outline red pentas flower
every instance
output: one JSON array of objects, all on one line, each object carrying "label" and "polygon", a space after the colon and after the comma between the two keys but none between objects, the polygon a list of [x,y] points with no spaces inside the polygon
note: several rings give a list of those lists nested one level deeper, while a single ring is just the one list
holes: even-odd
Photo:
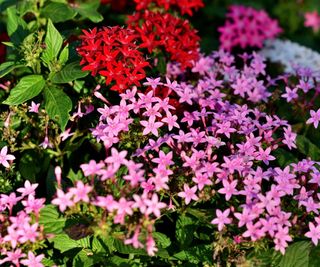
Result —
[{"label": "red pentas flower", "polygon": [[167,10],[171,8],[175,8],[179,10],[183,14],[187,14],[191,16],[193,15],[193,10],[197,10],[202,7],[204,7],[204,5],[202,0],[133,0],[136,4],[136,10],[141,11],[139,10],[144,10],[151,6],[152,4],[159,7],[163,7],[166,11]]},{"label": "red pentas flower", "polygon": [[144,67],[149,66],[149,64],[143,56],[142,52],[138,50],[140,47],[136,42],[136,38],[137,36],[133,30],[116,26],[112,27],[105,27],[99,30],[95,28],[89,31],[83,30],[84,35],[80,36],[82,40],[82,45],[76,49],[82,58],[80,64],[85,66],[81,70],[89,70],[94,77],[98,73],[106,78],[106,85],[112,84],[111,90],[122,92],[134,85],[141,86],[139,81],[145,78],[145,74]]},{"label": "red pentas flower", "polygon": [[177,62],[181,64],[181,68],[192,67],[192,62],[197,60],[199,56],[199,37],[196,30],[192,29],[188,21],[174,16],[168,13],[151,12],[147,10],[147,11],[134,14],[128,17],[128,26],[138,34],[141,41],[140,47],[147,49],[149,53],[161,50],[169,55],[171,61]]},{"label": "red pentas flower", "polygon": [[268,15],[264,10],[257,10],[253,8],[243,6],[233,5],[230,6],[225,25],[219,28],[218,31],[221,33],[220,38],[221,48],[230,51],[233,47],[240,46],[241,48],[252,47],[257,47],[262,48],[264,40],[276,37],[282,30],[279,26],[277,20],[271,19]]}]

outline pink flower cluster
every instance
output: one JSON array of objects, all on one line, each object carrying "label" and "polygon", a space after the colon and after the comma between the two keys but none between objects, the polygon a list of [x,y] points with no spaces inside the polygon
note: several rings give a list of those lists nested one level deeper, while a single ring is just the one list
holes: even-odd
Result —
[{"label": "pink flower cluster", "polygon": [[[34,244],[40,240],[44,239],[44,235],[38,221],[40,209],[44,206],[45,199],[39,199],[35,197],[35,190],[39,184],[32,184],[28,181],[26,181],[23,188],[16,189],[20,196],[17,196],[13,191],[10,195],[0,194],[0,255],[1,253],[0,262],[1,267],[6,262],[14,264],[16,266],[20,266],[20,264],[31,267],[40,267],[44,266],[41,262],[44,256],[42,254],[37,256],[33,252]],[[20,203],[23,205],[24,209],[14,215],[13,208]]]},{"label": "pink flower cluster", "polygon": [[263,10],[257,10],[253,8],[239,5],[230,6],[225,25],[218,29],[221,34],[220,37],[221,48],[229,51],[233,48],[239,46],[242,48],[251,47],[257,47],[262,48],[264,40],[276,37],[282,30],[279,26],[277,21],[270,18],[267,13]]},{"label": "pink flower cluster", "polygon": [[[100,114],[99,124],[92,130],[93,136],[106,147],[106,158],[102,161],[91,160],[87,163],[80,165],[87,182],[77,181],[76,185],[65,192],[59,187],[56,198],[51,202],[58,206],[61,212],[72,213],[73,207],[79,204],[94,205],[99,214],[94,219],[102,229],[105,224],[121,228],[128,234],[123,243],[130,244],[136,248],[145,248],[150,256],[155,255],[157,249],[153,234],[155,221],[166,213],[183,206],[206,201],[214,197],[217,208],[212,223],[223,233],[229,225],[239,228],[240,242],[266,238],[273,240],[275,248],[283,253],[292,239],[292,234],[299,234],[293,226],[298,223],[304,225],[302,233],[316,244],[320,236],[312,234],[319,228],[320,196],[317,192],[320,182],[319,163],[308,158],[282,167],[278,166],[274,152],[280,147],[287,150],[296,149],[296,136],[288,122],[274,115],[263,112],[253,104],[267,101],[271,94],[267,89],[271,85],[275,86],[279,80],[287,80],[285,76],[274,79],[266,77],[264,59],[257,54],[241,55],[243,62],[242,66],[236,65],[234,57],[220,50],[209,56],[202,56],[193,66],[192,71],[197,79],[189,80],[187,74],[176,68],[175,75],[179,74],[179,79],[147,78],[144,84],[150,88],[149,93],[142,93],[135,87],[120,94],[121,99],[118,105],[110,105],[97,90],[96,95],[107,104],[97,110]],[[178,110],[168,102],[173,94],[184,109]],[[159,98],[155,92],[165,87],[168,92],[166,97]],[[295,99],[295,94],[287,91],[285,98]],[[237,104],[242,100],[249,100],[250,106],[246,104]],[[313,214],[307,222],[305,217],[309,214]],[[307,90],[302,83],[302,79],[299,86]]]},{"label": "pink flower cluster", "polygon": [[318,32],[320,28],[320,16],[316,10],[312,12],[307,12],[304,14],[305,22],[304,21],[304,26],[312,28],[314,32]]}]

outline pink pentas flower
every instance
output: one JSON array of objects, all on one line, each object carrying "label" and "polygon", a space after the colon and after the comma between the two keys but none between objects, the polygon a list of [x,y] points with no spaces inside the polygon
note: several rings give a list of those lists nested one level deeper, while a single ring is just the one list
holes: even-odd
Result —
[{"label": "pink pentas flower", "polygon": [[44,207],[45,200],[44,198],[40,199],[35,198],[34,195],[30,194],[27,199],[21,202],[25,207],[26,214],[27,213],[32,213],[39,214],[40,210]]},{"label": "pink pentas flower", "polygon": [[30,251],[28,253],[28,258],[26,259],[21,260],[21,263],[26,266],[31,267],[44,267],[44,266],[41,262],[44,257],[43,253],[37,256]]},{"label": "pink pentas flower", "polygon": [[148,77],[146,78],[147,82],[145,82],[142,84],[146,86],[150,86],[154,89],[158,88],[157,87],[157,86],[162,85],[164,84],[161,82],[160,83],[160,79],[159,77],[154,79],[152,78],[148,78]]},{"label": "pink pentas flower", "polygon": [[40,103],[36,103],[32,101],[31,106],[28,107],[29,112],[31,112],[38,113],[39,111]]},{"label": "pink pentas flower", "polygon": [[105,162],[111,164],[113,164],[116,169],[118,169],[122,164],[126,164],[127,162],[126,157],[127,153],[128,152],[124,150],[119,152],[118,153],[117,149],[113,148],[111,150],[111,156],[105,159]]},{"label": "pink pentas flower", "polygon": [[38,184],[37,183],[33,184],[31,184],[29,180],[26,180],[24,184],[24,187],[19,188],[18,187],[17,192],[20,192],[22,196],[34,195],[35,194],[35,190],[38,186]]},{"label": "pink pentas flower", "polygon": [[212,185],[213,184],[211,180],[209,179],[207,174],[203,173],[196,173],[196,176],[192,179],[197,185],[199,190],[201,190],[205,187],[204,186],[208,185]]},{"label": "pink pentas flower", "polygon": [[291,102],[293,100],[298,98],[298,93],[297,95],[298,88],[296,88],[296,87],[292,89],[287,86],[286,85],[285,91],[286,89],[286,93],[282,94],[281,96],[286,99],[287,102]]},{"label": "pink pentas flower", "polygon": [[194,186],[190,188],[188,184],[184,184],[184,191],[178,193],[178,196],[185,199],[185,204],[189,205],[188,204],[192,201],[190,200],[198,200],[198,196],[196,195],[197,187],[198,186]]},{"label": "pink pentas flower", "polygon": [[147,204],[146,214],[154,214],[157,218],[160,217],[161,212],[159,211],[162,209],[166,207],[167,205],[163,202],[159,202],[158,194],[154,193],[151,199],[146,199],[145,202],[146,206]]},{"label": "pink pentas flower", "polygon": [[74,196],[73,200],[75,204],[76,203],[80,201],[87,202],[89,202],[89,198],[88,194],[92,191],[92,187],[88,185],[86,185],[81,181],[77,181],[76,185],[77,186],[70,189],[70,194],[71,192]]},{"label": "pink pentas flower", "polygon": [[311,118],[310,118],[305,122],[308,124],[314,123],[313,124],[315,128],[317,128],[319,124],[320,120],[320,109],[316,110],[318,111],[311,110],[310,112]]},{"label": "pink pentas flower", "polygon": [[320,238],[320,227],[318,223],[317,222],[316,227],[314,223],[310,222],[309,223],[309,231],[304,235],[307,237],[311,239],[315,246],[319,245],[318,244],[318,242]]},{"label": "pink pentas flower", "polygon": [[12,251],[6,251],[3,256],[6,255],[6,257],[0,260],[0,265],[4,264],[5,262],[9,262],[15,264],[17,266],[21,265],[20,264],[20,259],[26,256],[26,254],[22,253],[22,251],[20,248]]},{"label": "pink pentas flower", "polygon": [[103,162],[97,163],[93,160],[89,160],[91,161],[87,164],[84,164],[80,165],[81,168],[84,173],[85,176],[95,175],[106,165]]},{"label": "pink pentas flower", "polygon": [[223,188],[219,189],[218,192],[222,194],[225,194],[225,198],[228,202],[232,196],[237,194],[239,192],[236,189],[237,184],[237,180],[236,180],[229,182],[227,180],[223,180],[222,182],[223,184]]},{"label": "pink pentas flower", "polygon": [[7,154],[8,150],[8,148],[9,147],[5,146],[1,149],[0,154],[0,165],[1,163],[4,167],[9,168],[10,166],[8,162],[9,161],[11,161],[15,159],[15,157],[13,155],[9,154]]},{"label": "pink pentas flower", "polygon": [[221,231],[226,224],[229,224],[233,221],[228,217],[230,213],[230,209],[227,209],[222,212],[220,209],[217,209],[216,211],[216,215],[217,217],[210,222],[213,224],[217,224],[218,226],[218,230]]},{"label": "pink pentas flower", "polygon": [[140,229],[138,226],[136,230],[135,230],[133,235],[132,238],[128,239],[127,239],[123,242],[127,245],[132,244],[133,247],[137,249],[139,248],[143,248],[144,247],[142,243],[139,240]]},{"label": "pink pentas flower", "polygon": [[158,128],[159,128],[164,124],[161,122],[155,122],[155,121],[154,117],[153,119],[149,119],[148,121],[140,121],[140,124],[145,127],[143,131],[143,135],[147,135],[147,134],[151,133],[156,136],[158,136]]},{"label": "pink pentas flower", "polygon": [[22,243],[29,242],[27,241],[34,243],[37,241],[37,237],[39,236],[38,227],[38,223],[37,223],[30,225],[29,223],[25,223],[18,231],[20,235],[19,242]]},{"label": "pink pentas flower", "polygon": [[147,240],[146,242],[146,246],[147,252],[149,256],[155,256],[155,254],[158,250],[156,246],[156,244],[151,234],[148,234]]},{"label": "pink pentas flower", "polygon": [[318,32],[320,28],[320,17],[317,11],[316,10],[312,12],[306,12],[304,15],[305,20],[304,25],[304,26],[312,28],[314,32]]},{"label": "pink pentas flower", "polygon": [[230,51],[233,47],[240,46],[241,48],[252,47],[262,47],[265,40],[276,37],[282,31],[279,26],[277,21],[270,18],[267,13],[263,10],[258,10],[248,7],[237,5],[230,6],[225,25],[219,28],[218,30],[220,33],[220,48]]},{"label": "pink pentas flower", "polygon": [[69,192],[65,193],[60,189],[57,189],[57,197],[53,199],[51,203],[55,205],[59,206],[59,210],[62,212],[63,212],[68,208],[66,207],[70,207],[74,206],[74,202],[71,200],[73,196],[73,193]]}]

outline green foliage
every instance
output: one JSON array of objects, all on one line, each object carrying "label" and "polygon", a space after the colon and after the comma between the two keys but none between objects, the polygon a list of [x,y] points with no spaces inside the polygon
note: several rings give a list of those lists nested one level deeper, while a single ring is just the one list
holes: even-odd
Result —
[{"label": "green foliage", "polygon": [[45,17],[51,19],[53,23],[63,22],[71,19],[75,17],[76,16],[76,12],[65,3],[55,2],[51,1],[53,2],[50,2],[43,8],[41,13],[43,17]]},{"label": "green foliage", "polygon": [[57,84],[66,83],[82,78],[86,77],[89,73],[89,72],[82,71],[80,66],[79,63],[80,62],[74,62],[67,64],[62,70],[53,75],[52,80],[52,82]]},{"label": "green foliage", "polygon": [[54,26],[51,20],[49,19],[47,27],[47,31],[45,39],[45,42],[46,48],[42,55],[42,60],[48,65],[51,61],[56,60],[60,50],[62,46],[63,40],[62,36],[60,34]]},{"label": "green foliage", "polygon": [[44,229],[45,233],[60,234],[63,232],[63,228],[65,227],[66,223],[66,218],[60,217],[59,212],[58,212],[56,207],[52,205],[46,205],[40,212],[40,218],[39,223],[44,226]]},{"label": "green foliage", "polygon": [[55,87],[47,87],[44,89],[45,103],[45,107],[47,112],[51,119],[55,120],[60,126],[62,130],[64,130],[69,119],[69,112],[71,111],[72,107],[72,102],[70,98],[60,89]]},{"label": "green foliage", "polygon": [[39,94],[40,94],[43,89],[45,85],[45,81],[42,75],[27,75],[29,76],[24,76],[14,88],[10,91],[10,95],[9,96],[3,103],[3,104],[12,105],[18,105],[23,103],[33,98]]}]

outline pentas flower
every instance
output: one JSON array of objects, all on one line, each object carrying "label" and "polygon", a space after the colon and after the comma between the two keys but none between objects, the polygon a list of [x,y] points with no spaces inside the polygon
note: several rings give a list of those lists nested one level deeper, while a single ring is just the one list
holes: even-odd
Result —
[{"label": "pentas flower", "polygon": [[318,223],[317,222],[316,227],[314,223],[310,222],[309,221],[308,227],[309,225],[309,231],[304,235],[307,237],[311,239],[315,246],[319,245],[318,244],[318,242],[320,238],[320,227]]},{"label": "pentas flower", "polygon": [[112,27],[105,27],[99,30],[95,28],[89,31],[83,30],[84,35],[80,36],[82,43],[77,49],[78,53],[82,58],[80,64],[85,66],[81,69],[91,71],[92,75],[96,76],[98,73],[106,78],[106,84],[111,85],[111,90],[117,91],[121,93],[125,91],[130,86],[135,85],[140,86],[140,80],[145,79],[145,67],[149,66],[149,64],[144,58],[142,52],[139,51],[140,46],[136,42],[137,35],[133,30],[122,28],[118,26]]},{"label": "pentas flower", "polygon": [[9,147],[5,146],[1,149],[0,154],[0,165],[1,163],[4,167],[9,168],[10,166],[8,162],[9,161],[11,161],[15,159],[15,157],[13,155],[9,154],[7,154],[8,150],[8,148]]},{"label": "pentas flower", "polygon": [[202,7],[204,6],[203,1],[201,0],[154,0],[134,0],[134,1],[136,5],[136,10],[141,11],[139,10],[144,10],[153,5],[155,5],[159,7],[163,7],[166,11],[172,8],[176,8],[179,9],[182,14],[182,15],[187,14],[191,16],[193,15],[193,10],[197,10]]},{"label": "pentas flower", "polygon": [[44,266],[41,262],[44,257],[43,253],[37,256],[32,253],[34,252],[29,251],[28,254],[28,258],[26,259],[21,260],[21,263],[26,266],[31,267],[42,267]]},{"label": "pentas flower", "polygon": [[59,210],[62,212],[66,210],[68,208],[66,207],[70,207],[74,206],[75,203],[72,201],[73,193],[69,192],[65,193],[60,189],[57,189],[57,197],[52,200],[51,203],[55,205],[59,206]]},{"label": "pentas flower", "polygon": [[236,46],[240,46],[241,48],[252,47],[262,47],[265,40],[276,37],[279,33],[283,32],[279,26],[277,21],[270,18],[267,13],[263,10],[257,10],[253,8],[237,5],[233,5],[229,7],[229,11],[227,14],[227,19],[225,25],[219,28],[218,31],[221,33],[220,38],[221,49],[230,50]]},{"label": "pentas flower", "polygon": [[36,103],[32,101],[31,106],[28,107],[29,112],[38,113],[39,111],[40,103]]},{"label": "pentas flower", "polygon": [[[196,30],[192,29],[188,21],[174,16],[169,13],[152,12],[147,10],[146,11],[137,13],[128,17],[128,24],[129,28],[134,30],[134,31],[139,37],[141,43],[139,47],[144,48],[150,53],[160,49],[169,55],[171,60],[180,63],[182,68],[191,67],[193,61],[197,60],[199,56],[199,38],[196,32]],[[179,2],[186,2],[184,1],[176,1]]]},{"label": "pentas flower", "polygon": [[311,118],[309,118],[306,122],[307,124],[311,124],[312,123],[316,129],[318,127],[320,120],[320,109],[316,110],[318,111],[311,110],[310,112]]},{"label": "pentas flower", "polygon": [[226,224],[229,224],[233,221],[228,217],[230,213],[230,209],[226,209],[226,210],[222,212],[222,211],[218,209],[217,208],[216,213],[217,218],[214,219],[210,222],[213,224],[217,224],[218,226],[218,230],[221,231]]},{"label": "pentas flower", "polygon": [[194,186],[191,188],[186,184],[184,184],[184,191],[178,193],[178,196],[185,199],[185,204],[188,205],[191,201],[192,200],[198,200],[198,196],[196,195],[197,187],[198,186]]},{"label": "pentas flower", "polygon": [[320,16],[316,10],[312,12],[306,12],[304,15],[305,20],[304,22],[304,26],[312,28],[314,32],[318,32],[320,28]]}]

